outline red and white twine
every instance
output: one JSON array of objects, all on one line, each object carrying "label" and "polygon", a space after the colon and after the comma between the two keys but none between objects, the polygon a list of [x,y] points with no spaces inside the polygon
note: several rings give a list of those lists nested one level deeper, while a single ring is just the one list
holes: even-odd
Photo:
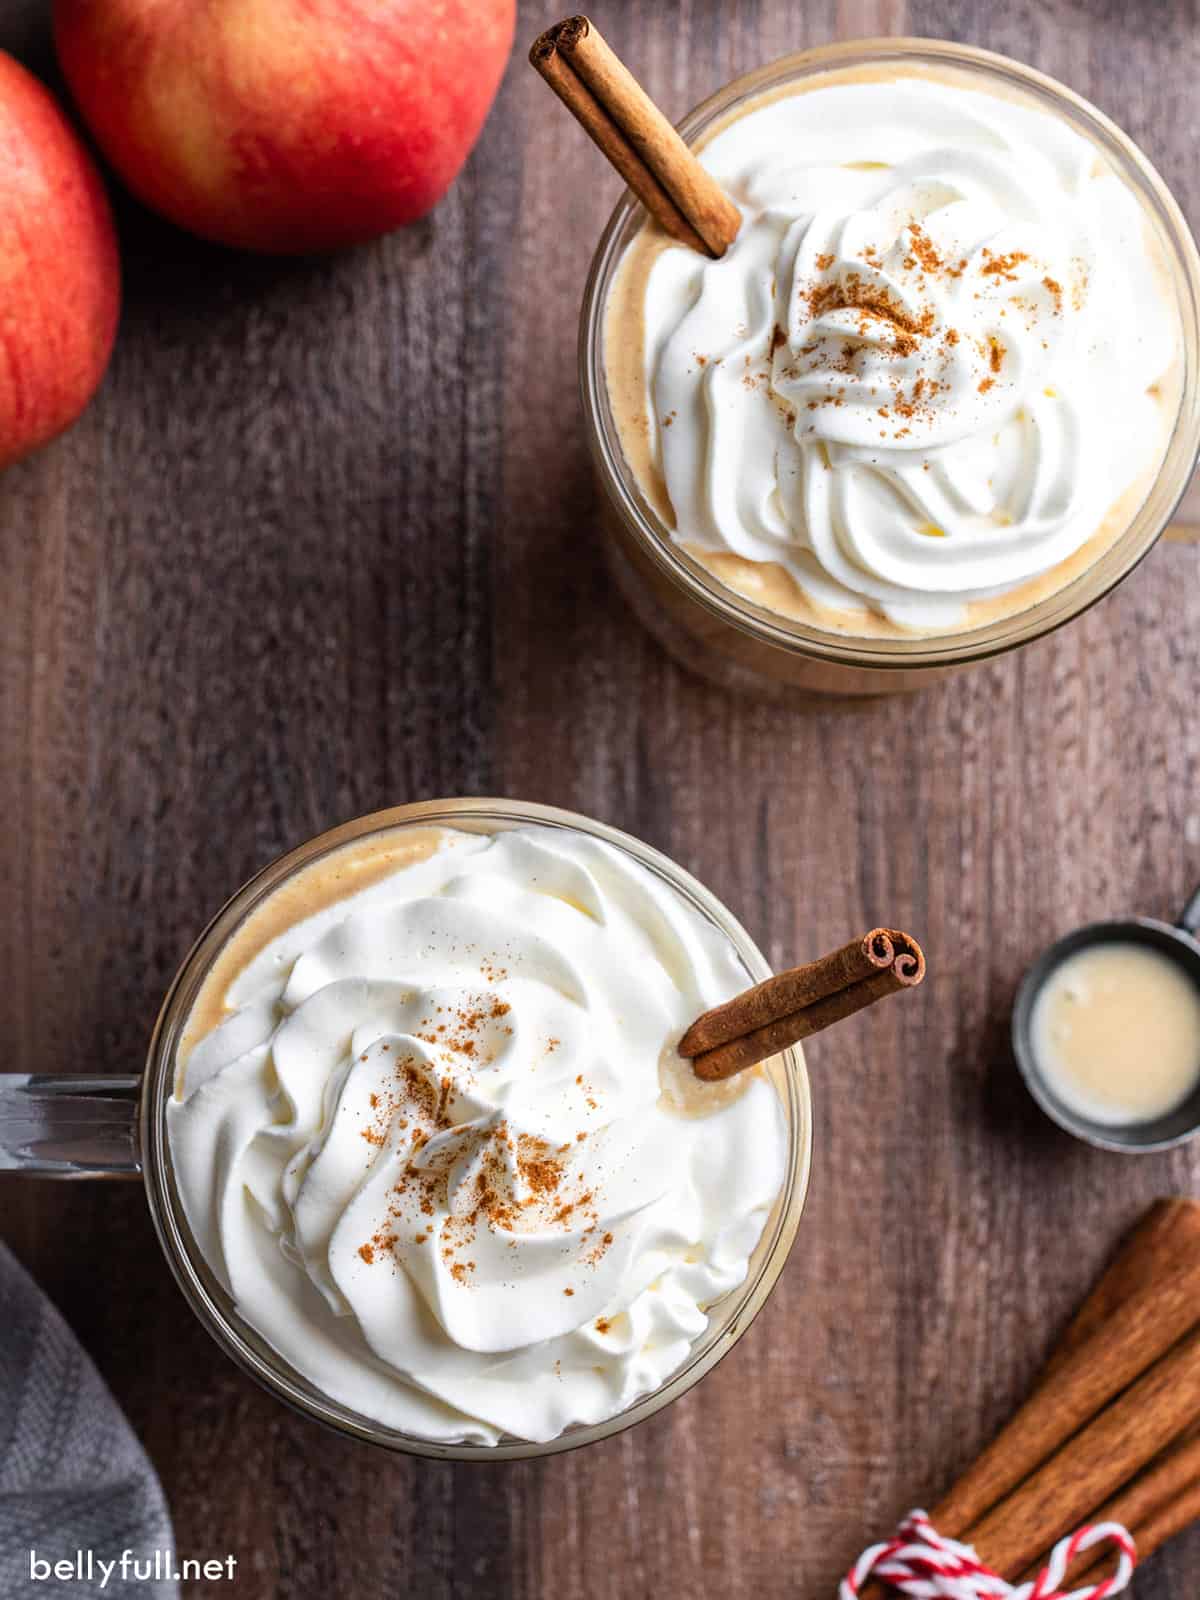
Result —
[{"label": "red and white twine", "polygon": [[[942,1536],[933,1528],[925,1512],[916,1509],[903,1520],[895,1536],[864,1551],[839,1587],[838,1600],[855,1600],[868,1579],[874,1578],[917,1600],[1106,1600],[1127,1588],[1136,1563],[1135,1543],[1126,1529],[1114,1522],[1084,1526],[1055,1545],[1046,1567],[1031,1581],[1013,1586],[983,1565],[971,1547]],[[1116,1570],[1101,1581],[1084,1585],[1067,1594],[1060,1587],[1073,1560],[1084,1551],[1108,1543],[1119,1553]]]}]

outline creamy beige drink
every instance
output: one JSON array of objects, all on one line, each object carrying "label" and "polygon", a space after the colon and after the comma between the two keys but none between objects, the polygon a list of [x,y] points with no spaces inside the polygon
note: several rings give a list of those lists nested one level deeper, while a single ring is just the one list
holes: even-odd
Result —
[{"label": "creamy beige drink", "polygon": [[1063,960],[1044,981],[1030,1018],[1031,1042],[1044,1082],[1054,1095],[1072,1111],[1104,1126],[1129,1126],[1158,1120],[1183,1105],[1200,1081],[1200,993],[1180,964],[1146,944],[1116,941],[1084,949]]},{"label": "creamy beige drink", "polygon": [[423,827],[377,832],[284,880],[220,951],[191,1008],[181,1040],[167,1122],[173,1168],[188,1223],[202,1254],[248,1324],[325,1396],[377,1425],[425,1440],[482,1446],[510,1437],[539,1442],[614,1417],[669,1380],[705,1335],[713,1306],[742,1284],[785,1182],[790,1138],[783,1102],[766,1070],[718,1087],[699,1084],[674,1047],[695,1016],[746,987],[747,973],[731,943],[676,890],[618,847],[570,827],[524,826],[495,834]]},{"label": "creamy beige drink", "polygon": [[889,64],[820,73],[742,104],[703,138],[700,157],[743,211],[741,233],[720,261],[706,259],[647,224],[628,245],[607,299],[603,365],[621,450],[665,534],[738,596],[807,627],[871,639],[913,639],[972,631],[1036,605],[1087,570],[1129,526],[1162,462],[1179,410],[1181,332],[1173,284],[1141,199],[1088,139],[1049,109],[955,69]]}]

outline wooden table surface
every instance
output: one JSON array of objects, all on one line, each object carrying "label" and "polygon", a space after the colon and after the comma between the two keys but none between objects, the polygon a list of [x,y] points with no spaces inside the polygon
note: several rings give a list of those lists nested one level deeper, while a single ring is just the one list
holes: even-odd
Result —
[{"label": "wooden table surface", "polygon": [[[118,350],[103,392],[77,428],[0,484],[0,1045],[8,1071],[136,1070],[163,990],[193,935],[231,888],[282,849],[348,816],[411,799],[464,793],[521,796],[582,810],[635,832],[689,867],[738,913],[775,963],[813,956],[861,927],[897,918],[925,938],[932,974],[921,995],[868,1014],[812,1046],[817,1147],[809,1205],[790,1264],[761,1319],[720,1369],[658,1419],[607,1443],[538,1464],[472,1468],[387,1457],[295,1418],[227,1363],[193,1320],[161,1261],[139,1186],[8,1183],[0,1192],[0,1233],[52,1294],[130,1415],[165,1481],[182,1555],[237,1555],[239,1597],[511,1596],[587,1600],[658,1594],[823,1598],[860,1547],[913,1504],[928,1503],[1006,1418],[1120,1231],[1155,1194],[1200,1189],[1200,1147],[1133,1161],[1090,1151],[1054,1133],[1021,1091],[1005,1042],[1013,986],[1039,948],[1078,921],[1130,909],[1170,917],[1200,875],[1200,588],[1195,545],[1164,542],[1120,592],[1057,637],[920,696],[858,710],[783,711],[729,697],[673,666],[630,616],[606,578],[576,401],[575,319],[590,251],[619,186],[524,63],[524,46],[557,12],[522,4],[516,56],[477,153],[435,217],[376,246],[321,262],[261,262],[198,245],[121,201],[127,299]],[[1195,103],[1200,27],[1194,1],[992,0],[596,0],[596,19],[674,115],[734,74],[787,50],[857,33],[908,32],[961,39],[1018,55],[1090,96],[1138,140],[1200,223]],[[1135,1586],[1140,1600],[1193,1600],[1200,1529],[1149,1564]],[[0,42],[52,73],[42,5],[9,0]]]}]

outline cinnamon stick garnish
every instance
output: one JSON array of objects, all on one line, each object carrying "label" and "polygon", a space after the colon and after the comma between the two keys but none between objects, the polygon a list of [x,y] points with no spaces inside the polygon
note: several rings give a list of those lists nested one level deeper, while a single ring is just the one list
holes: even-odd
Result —
[{"label": "cinnamon stick garnish", "polygon": [[678,241],[718,259],[737,235],[741,219],[738,209],[708,172],[586,16],[573,16],[553,26],[535,40],[530,52],[531,63],[576,118],[656,220]]},{"label": "cinnamon stick garnish", "polygon": [[728,1078],[899,990],[917,986],[925,976],[925,957],[915,939],[900,930],[877,928],[816,961],[775,976],[697,1018],[685,1033],[678,1047],[680,1055],[692,1058],[695,1075],[709,1081]]}]

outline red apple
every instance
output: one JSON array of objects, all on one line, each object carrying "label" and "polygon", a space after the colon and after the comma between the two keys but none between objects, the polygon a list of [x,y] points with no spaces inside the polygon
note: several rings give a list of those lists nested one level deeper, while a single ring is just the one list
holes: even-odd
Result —
[{"label": "red apple", "polygon": [[85,119],[113,166],[142,200],[186,229],[229,245],[278,253],[304,253],[365,241],[426,214],[447,191],[479,134],[505,67],[514,30],[514,0],[54,0],[55,37],[61,65]]},{"label": "red apple", "polygon": [[102,181],[88,153],[49,92],[11,57],[0,51],[0,351],[0,467],[9,464],[67,428],[83,410],[104,375],[114,341],[120,305],[120,272],[116,237]]}]

